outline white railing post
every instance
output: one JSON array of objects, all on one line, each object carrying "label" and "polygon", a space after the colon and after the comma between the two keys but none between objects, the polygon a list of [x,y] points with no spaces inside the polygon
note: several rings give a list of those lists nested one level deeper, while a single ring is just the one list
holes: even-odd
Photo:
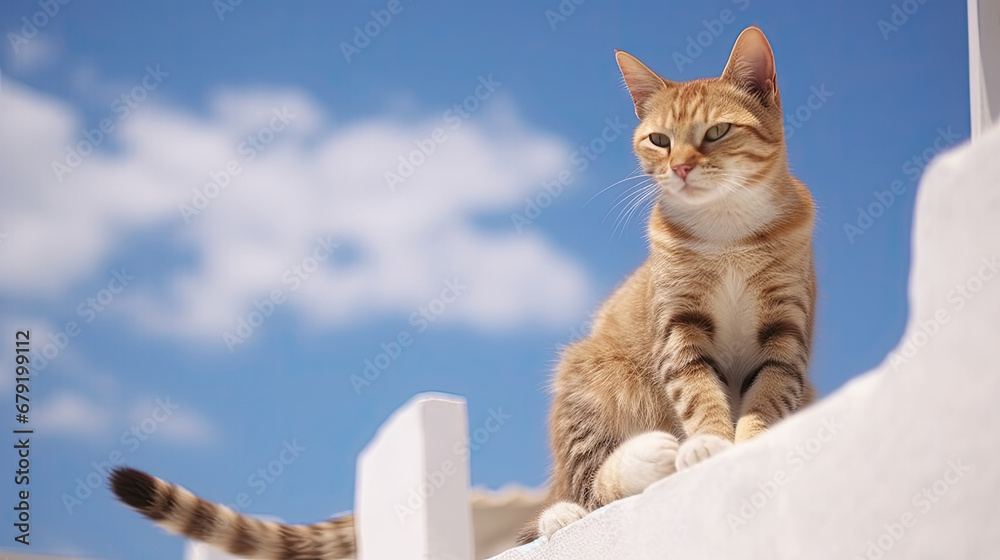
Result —
[{"label": "white railing post", "polygon": [[970,101],[972,138],[976,139],[1000,117],[1000,3],[995,0],[968,0],[969,50],[970,76]]},{"label": "white railing post", "polygon": [[413,398],[386,421],[358,458],[355,509],[360,560],[473,560],[473,543],[469,485],[468,428],[465,399],[439,394],[422,394]]}]

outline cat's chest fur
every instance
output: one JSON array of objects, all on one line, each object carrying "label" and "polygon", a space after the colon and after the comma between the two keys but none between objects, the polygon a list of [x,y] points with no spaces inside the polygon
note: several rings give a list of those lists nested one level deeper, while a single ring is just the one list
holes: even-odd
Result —
[{"label": "cat's chest fur", "polygon": [[751,374],[760,360],[759,349],[757,338],[760,304],[759,295],[748,280],[751,272],[744,262],[732,262],[721,271],[712,291],[708,295],[707,301],[713,320],[715,328],[711,353],[718,368],[718,373],[725,381],[735,402],[739,395],[739,389],[744,379]]}]

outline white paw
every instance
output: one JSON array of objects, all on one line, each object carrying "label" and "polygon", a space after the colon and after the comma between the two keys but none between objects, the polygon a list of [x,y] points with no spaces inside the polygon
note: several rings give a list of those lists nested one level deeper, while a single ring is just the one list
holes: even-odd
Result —
[{"label": "white paw", "polygon": [[544,511],[539,518],[538,523],[538,532],[540,536],[547,538],[551,537],[554,533],[566,526],[586,516],[589,513],[581,506],[571,502],[564,501],[555,503]]},{"label": "white paw", "polygon": [[699,434],[689,438],[681,444],[676,460],[676,467],[678,471],[688,468],[709,458],[733,446],[733,443],[721,437],[709,434]]},{"label": "white paw", "polygon": [[609,460],[616,462],[614,466],[618,476],[618,484],[623,497],[637,494],[656,481],[676,472],[675,462],[677,458],[679,445],[678,440],[670,433],[659,431],[653,431],[638,435],[626,441],[613,454]]}]

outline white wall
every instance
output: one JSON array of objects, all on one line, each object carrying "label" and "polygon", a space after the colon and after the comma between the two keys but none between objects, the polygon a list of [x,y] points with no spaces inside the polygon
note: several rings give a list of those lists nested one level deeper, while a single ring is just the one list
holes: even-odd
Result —
[{"label": "white wall", "polygon": [[993,123],[997,122],[1000,111],[1000,0],[968,0],[970,67],[970,90],[972,134],[973,138],[978,138]]}]

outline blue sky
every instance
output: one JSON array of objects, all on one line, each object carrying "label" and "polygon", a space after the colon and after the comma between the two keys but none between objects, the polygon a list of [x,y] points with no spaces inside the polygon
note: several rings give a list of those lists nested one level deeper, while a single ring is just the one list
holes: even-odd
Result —
[{"label": "blue sky", "polygon": [[[776,55],[792,169],[811,189],[820,209],[815,244],[821,293],[812,374],[823,395],[879,363],[900,337],[906,318],[911,216],[918,177],[928,155],[969,136],[966,2],[929,0],[903,20],[889,0],[824,3],[737,1],[612,3],[589,0],[558,20],[559,2],[401,2],[387,24],[348,57],[343,50],[388,2],[245,2],[219,16],[210,1],[67,3],[52,17],[37,16],[39,3],[19,0],[0,4],[0,194],[0,315],[3,363],[11,365],[14,331],[31,328],[36,354],[50,344],[48,363],[32,379],[32,551],[109,558],[179,559],[183,545],[115,503],[102,487],[68,508],[64,500],[109,456],[185,485],[209,499],[232,503],[242,491],[253,498],[248,511],[306,523],[352,507],[355,457],[390,413],[419,391],[442,391],[466,396],[473,430],[498,408],[511,417],[471,458],[473,483],[493,488],[512,482],[539,486],[547,471],[545,383],[560,347],[578,335],[594,307],[644,258],[643,215],[614,230],[629,182],[595,195],[636,168],[628,139],[636,120],[613,59],[613,49],[626,49],[671,80],[718,75],[741,28],[756,23],[767,33]],[[260,493],[246,479],[294,440],[307,449]],[[367,362],[389,364],[370,385],[351,384]],[[420,161],[401,183],[385,179],[387,172],[401,173],[399,157]],[[412,342],[393,359],[377,358],[401,334]],[[257,308],[270,312],[258,327],[238,329]],[[0,397],[13,402],[12,375],[3,375]],[[23,17],[45,22],[26,40]],[[11,546],[14,531],[5,521],[0,546]],[[526,199],[547,205],[528,215]],[[134,426],[146,439],[122,435]]]}]

